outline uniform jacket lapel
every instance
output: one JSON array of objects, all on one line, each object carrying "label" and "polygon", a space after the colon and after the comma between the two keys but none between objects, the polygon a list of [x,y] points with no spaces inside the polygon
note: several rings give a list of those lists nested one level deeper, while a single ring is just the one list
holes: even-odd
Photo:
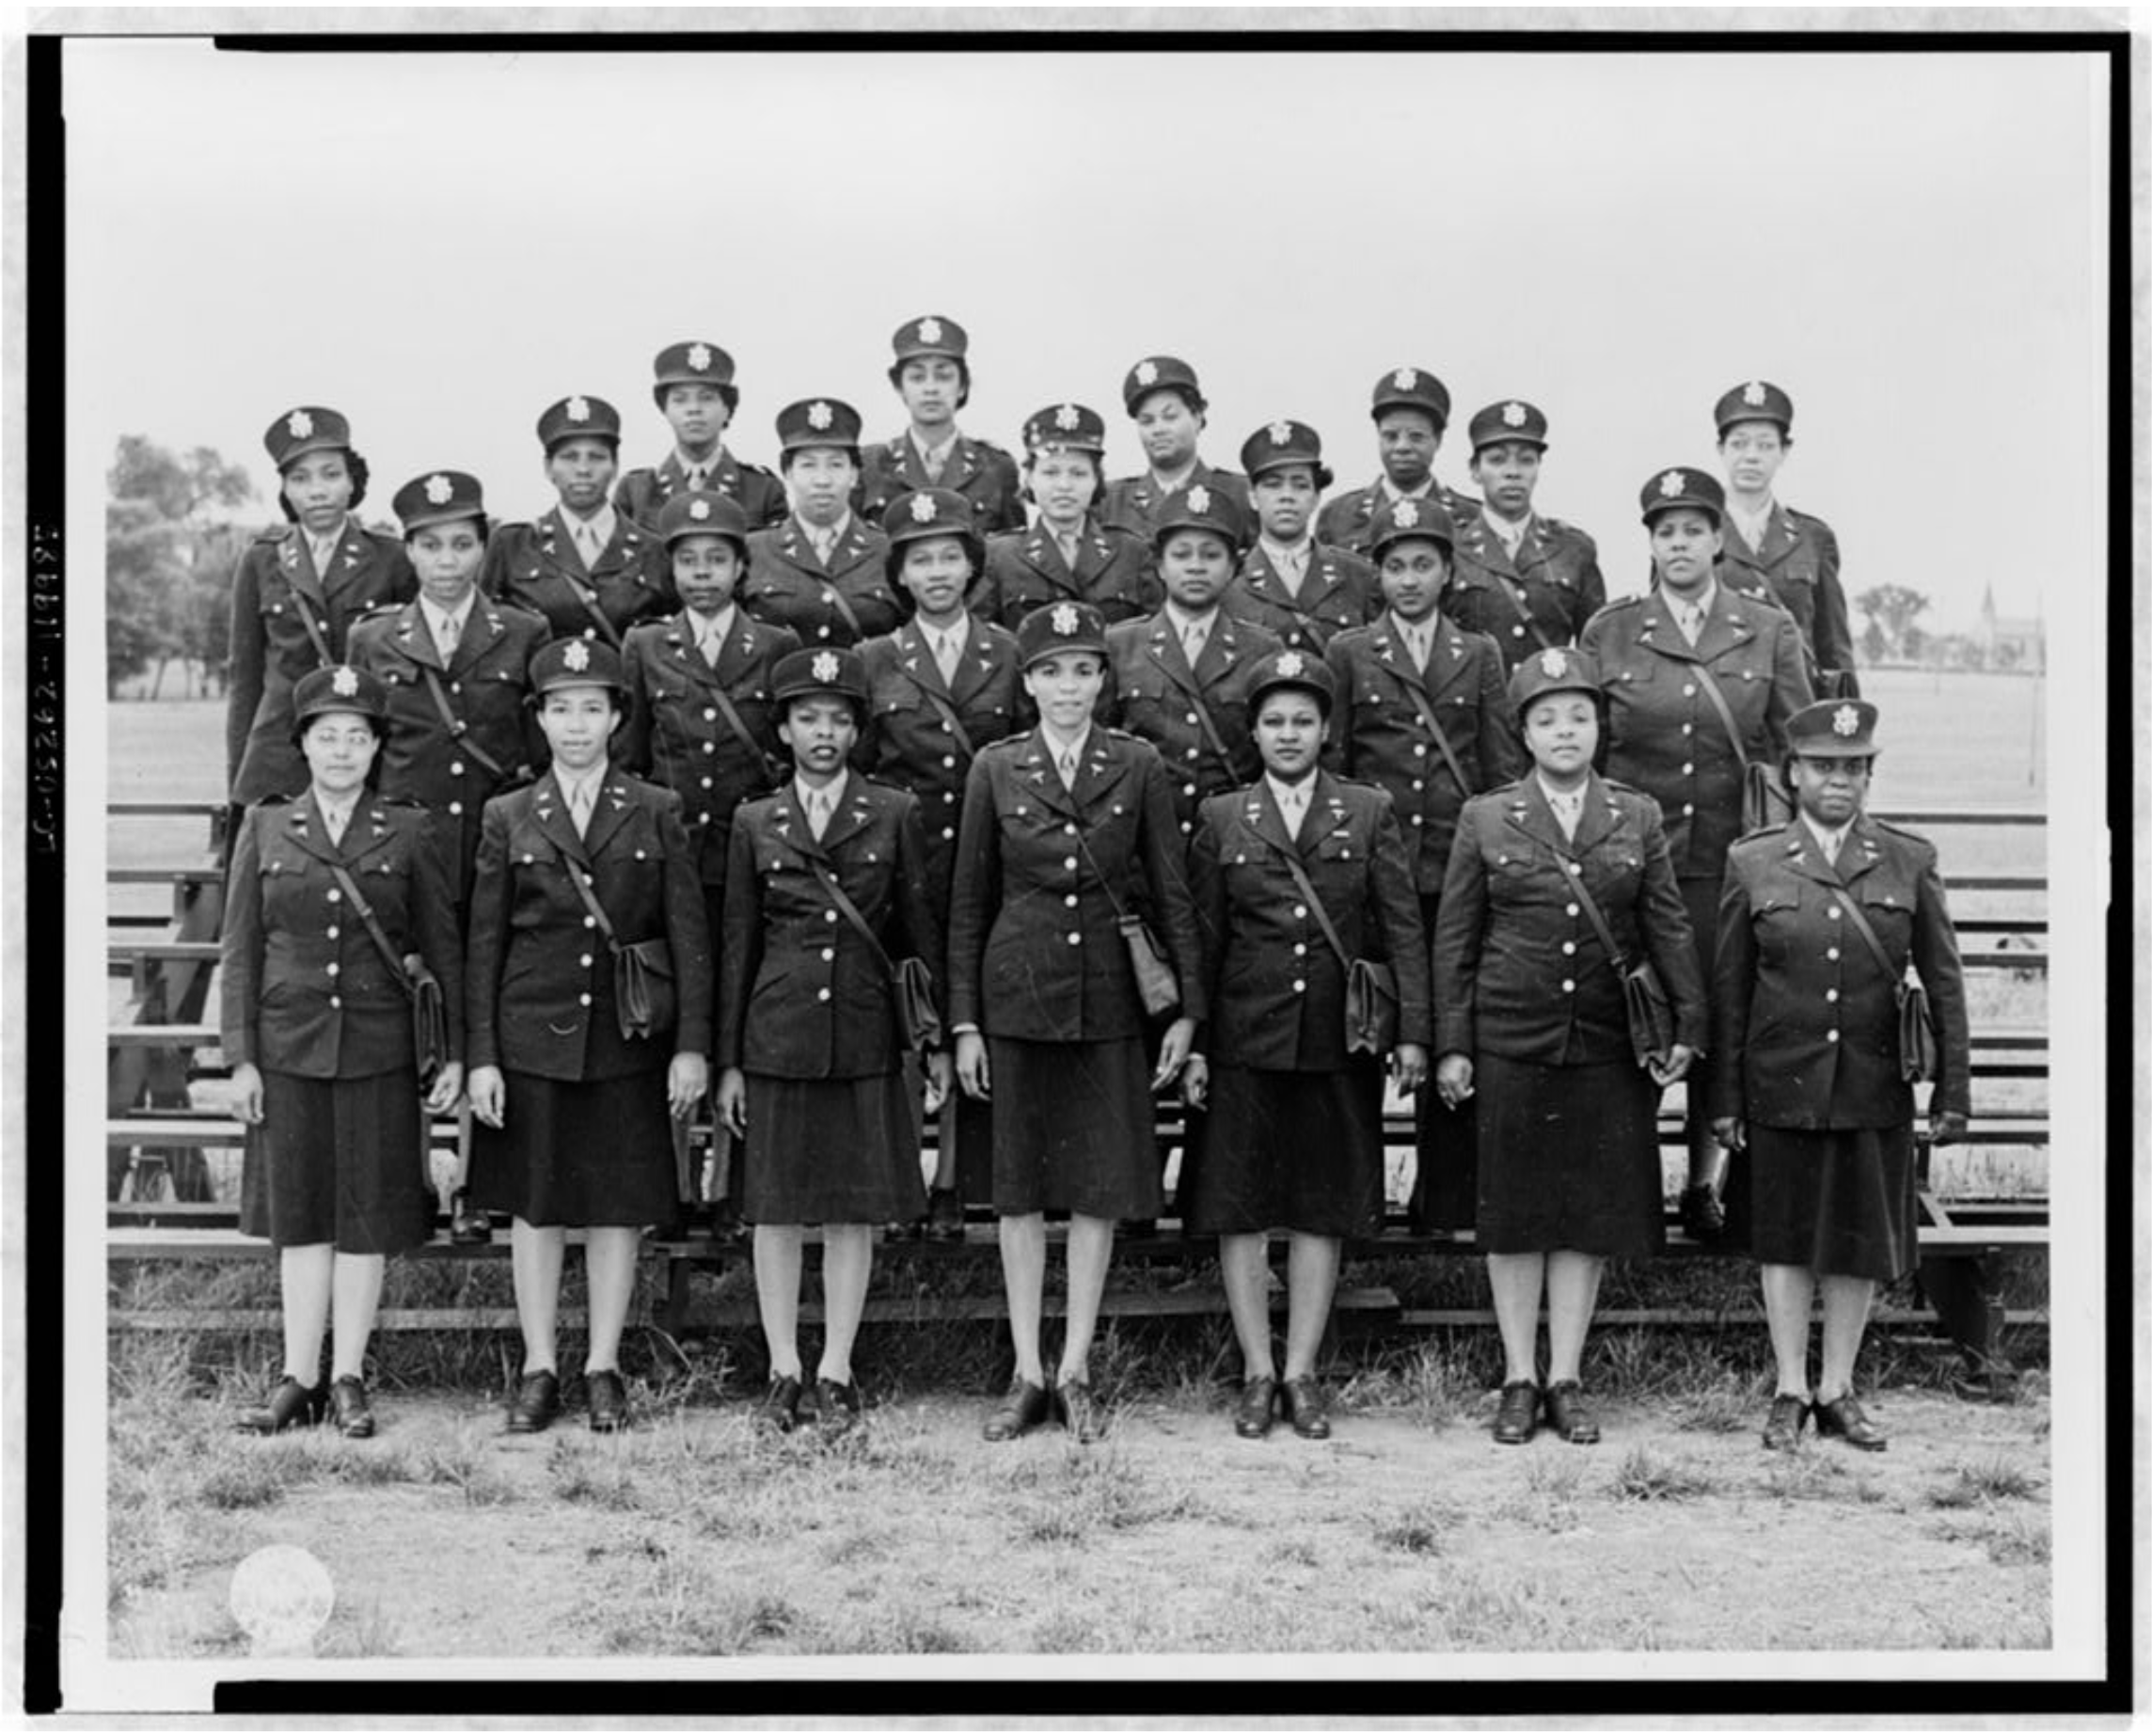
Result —
[{"label": "uniform jacket lapel", "polygon": [[[1620,823],[1621,813],[1604,781],[1595,770],[1587,775],[1587,788],[1573,849],[1580,856],[1614,832]],[[1528,781],[1538,787],[1537,778]]]},{"label": "uniform jacket lapel", "polygon": [[[938,661],[924,631],[913,623],[899,627],[893,637],[898,665],[909,678],[925,690],[953,697],[951,686],[943,681]],[[957,673],[959,678],[964,675],[974,655],[978,636],[974,627],[958,660]]]},{"label": "uniform jacket lapel", "polygon": [[324,862],[341,864],[342,854],[330,841],[327,828],[310,787],[307,793],[283,810],[285,836],[294,848]]},{"label": "uniform jacket lapel", "polygon": [[1433,617],[1434,635],[1431,649],[1425,685],[1432,694],[1438,697],[1454,685],[1472,675],[1474,661],[1467,654],[1469,649],[1463,631],[1438,611]]},{"label": "uniform jacket lapel", "polygon": [[341,845],[346,864],[355,864],[390,842],[394,835],[388,813],[381,801],[368,797],[356,804],[347,824]]},{"label": "uniform jacket lapel", "polygon": [[[1825,860],[1822,849],[1805,822],[1797,814],[1784,823],[1780,830],[1781,849],[1780,860],[1786,869],[1799,876],[1831,889],[1841,889],[1844,885],[1838,872]],[[1851,849],[1849,831],[1848,845]]]},{"label": "uniform jacket lapel", "polygon": [[1748,604],[1724,585],[1717,585],[1710,609],[1699,633],[1694,650],[1698,660],[1709,662],[1745,645],[1755,637],[1755,629]]},{"label": "uniform jacket lapel", "polygon": [[[1297,842],[1290,837],[1267,777],[1259,777],[1242,791],[1242,812],[1243,820],[1260,840],[1279,854],[1297,854]],[[1311,797],[1310,812],[1304,817],[1302,842],[1305,839],[1316,819]]]},{"label": "uniform jacket lapel", "polygon": [[536,525],[540,537],[540,551],[557,568],[587,585],[590,575],[583,561],[578,543],[567,527],[561,507],[555,506],[541,516]]},{"label": "uniform jacket lapel", "polygon": [[855,512],[848,519],[846,529],[832,548],[829,573],[832,579],[846,576],[862,565],[872,563],[873,552],[866,528],[859,514]]},{"label": "uniform jacket lapel", "polygon": [[[437,670],[443,669],[431,625],[418,600],[403,604],[395,618],[393,639],[398,650],[415,663]],[[473,628],[482,611],[478,603],[473,601],[458,650],[469,645],[474,638]]]},{"label": "uniform jacket lapel", "polygon": [[1850,887],[1882,860],[1883,853],[1873,825],[1864,813],[1857,815],[1849,826],[1838,858],[1837,872],[1841,881]]},{"label": "uniform jacket lapel", "polygon": [[820,844],[824,856],[831,855],[837,847],[864,829],[872,819],[872,811],[866,791],[864,779],[855,772],[847,774],[842,799],[831,814]]},{"label": "uniform jacket lapel", "polygon": [[292,588],[314,605],[317,612],[325,610],[326,603],[322,577],[314,572],[310,546],[302,529],[296,525],[287,526],[282,544],[280,564],[283,575]]},{"label": "uniform jacket lapel", "polygon": [[611,836],[623,823],[632,804],[631,795],[623,774],[609,766],[608,774],[598,791],[588,825],[586,843],[591,857],[599,855]]}]

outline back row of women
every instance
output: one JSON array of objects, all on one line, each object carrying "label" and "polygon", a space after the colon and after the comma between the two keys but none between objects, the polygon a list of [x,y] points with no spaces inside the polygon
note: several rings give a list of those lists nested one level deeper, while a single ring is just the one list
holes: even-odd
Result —
[{"label": "back row of women", "polygon": [[[1579,1366],[1602,1260],[1660,1246],[1657,1094],[1687,1080],[1692,1233],[1734,1229],[1762,1263],[1780,1375],[1765,1440],[1790,1445],[1805,1423],[1881,1446],[1850,1385],[1873,1286],[1913,1262],[1912,1114],[1893,1008],[1909,960],[1936,1007],[1936,1137],[1955,1137],[1967,1111],[1965,1007],[1932,847],[1861,813],[1875,720],[1817,643],[1728,547],[1795,538],[1812,622],[1827,636],[1822,528],[1769,503],[1792,407],[1761,381],[1728,393],[1718,416],[1737,490],[1761,475],[1761,529],[1703,469],[1655,471],[1641,494],[1654,588],[1605,608],[1590,540],[1531,511],[1545,418],[1515,402],[1472,418],[1477,503],[1432,481],[1448,394],[1421,369],[1386,374],[1373,403],[1386,477],[1316,513],[1331,478],[1313,430],[1280,419],[1243,447],[1244,479],[1200,466],[1195,375],[1169,356],[1139,362],[1126,387],[1154,472],[1105,486],[1101,418],[1068,402],[1027,422],[1022,480],[1038,517],[1018,530],[1014,463],[953,428],[969,382],[961,330],[931,316],[899,330],[893,373],[914,426],[862,456],[858,415],[831,398],[782,412],[783,487],[725,452],[732,363],[702,342],[660,354],[656,390],[679,449],[609,498],[620,421],[599,399],[562,399],[538,429],[562,505],[534,525],[491,526],[476,479],[441,469],[397,491],[402,547],[356,526],[366,473],[336,412],[294,409],[268,431],[290,526],[250,548],[234,585],[233,795],[239,803],[224,969],[225,1046],[250,1132],[244,1223],[283,1250],[285,1377],[248,1428],[334,1416],[347,1434],[372,1431],[361,1366],[386,1258],[428,1233],[424,1106],[476,1116],[466,1237],[508,1213],[525,1359],[508,1426],[544,1429],[562,1407],[555,1316],[567,1227],[587,1231],[591,1426],[625,1426],[618,1357],[641,1232],[697,1194],[683,1129],[706,1095],[739,1150],[706,1190],[748,1221],[770,1364],[767,1424],[847,1428],[861,1409],[850,1361],[878,1223],[958,1235],[967,1198],[996,1212],[1017,1366],[989,1439],[1060,1416],[1084,1440],[1104,1427],[1085,1375],[1116,1224],[1163,1208],[1153,1094],[1177,1082],[1192,1111],[1179,1207],[1190,1232],[1215,1235],[1246,1374],[1236,1428],[1330,1432],[1315,1365],[1344,1241],[1381,1223],[1383,1071],[1419,1097],[1417,1215],[1432,1228],[1474,1227],[1487,1255],[1508,1365],[1496,1438],[1598,1437]],[[826,1338],[810,1396],[796,1331],[804,1226],[822,1225]],[[1048,1213],[1068,1213],[1067,1329],[1051,1379],[1040,1340]],[[1622,976],[1649,958],[1671,1003],[1659,1041],[1633,1042]],[[1283,1381],[1272,1355],[1265,1239],[1291,1232]],[[1744,801],[1777,779],[1796,814],[1738,844]],[[1819,1276],[1826,1304],[1821,1384],[1807,1377],[1809,1310]],[[922,1186],[921,1115],[941,1109],[933,1189]],[[1535,1334],[1543,1292],[1551,1329],[1543,1382]]]}]

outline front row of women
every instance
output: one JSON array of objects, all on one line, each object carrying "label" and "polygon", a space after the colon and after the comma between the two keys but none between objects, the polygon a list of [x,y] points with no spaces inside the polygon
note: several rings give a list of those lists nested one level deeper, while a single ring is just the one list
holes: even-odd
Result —
[{"label": "front row of women", "polygon": [[[1655,803],[1592,769],[1604,716],[1588,654],[1549,649],[1515,670],[1510,686],[1531,769],[1465,804],[1431,937],[1388,797],[1321,769],[1320,752],[1339,699],[1323,660],[1285,649],[1263,658],[1247,689],[1247,720],[1263,765],[1246,787],[1203,801],[1185,850],[1159,753],[1093,721],[1108,670],[1105,622],[1075,602],[1027,616],[1017,639],[1037,727],[983,749],[964,790],[946,934],[931,894],[918,798],[847,770],[869,679],[857,654],[829,648],[784,656],[772,678],[794,776],[774,794],[743,804],[714,937],[674,795],[619,772],[608,751],[625,710],[624,677],[602,644],[548,644],[530,667],[551,770],[485,804],[467,950],[457,945],[450,868],[420,812],[364,788],[388,702],[379,682],[347,666],[309,675],[295,692],[296,741],[311,776],[304,797],[248,810],[235,844],[226,938],[225,1044],[249,1124],[243,1224],[280,1250],[287,1338],[284,1379],[243,1426],[267,1432],[331,1412],[347,1434],[372,1429],[360,1369],[387,1256],[423,1239],[425,1119],[468,1093],[474,1205],[510,1216],[523,1367],[512,1431],[543,1429],[560,1411],[555,1317],[568,1227],[586,1231],[590,1328],[584,1367],[591,1427],[628,1421],[618,1352],[642,1226],[669,1219],[677,1198],[672,1122],[685,1122],[706,1093],[740,1145],[767,1348],[767,1427],[790,1429],[810,1405],[796,1324],[806,1226],[819,1224],[825,1344],[811,1392],[825,1428],[848,1428],[861,1412],[850,1352],[864,1311],[874,1227],[923,1209],[921,1118],[956,1092],[986,1105],[1016,1376],[985,1426],[1006,1440],[1057,1414],[1081,1440],[1104,1428],[1087,1380],[1089,1352],[1118,1221],[1156,1216],[1155,1094],[1178,1081],[1191,1111],[1181,1215],[1190,1233],[1220,1238],[1221,1268],[1245,1374],[1234,1427],[1259,1437],[1281,1407],[1294,1428],[1327,1436],[1329,1405],[1316,1374],[1344,1241],[1378,1229],[1383,1205],[1382,1095],[1431,1087],[1448,1106],[1476,1097],[1479,1215],[1506,1365],[1495,1436],[1598,1438],[1580,1364],[1604,1260],[1655,1253],[1664,1238],[1658,1096],[1708,1047],[1717,1055],[1706,1105],[1732,1155],[1727,1209],[1762,1269],[1779,1390],[1765,1443],[1789,1447],[1812,1412],[1818,1429],[1869,1450],[1885,1444],[1850,1393],[1873,1288],[1914,1261],[1913,1099],[1898,1053],[1900,979],[1910,966],[1927,988],[1938,1050],[1933,1128],[1959,1137],[1969,1048],[1963,987],[1934,850],[1864,813],[1875,709],[1861,701],[1814,704],[1789,723],[1785,771],[1796,816],[1737,843],[1728,859],[1708,996]],[[1050,1380],[1042,1331],[1047,1213],[1068,1215],[1067,1330]],[[1622,973],[1644,960],[1670,1002],[1670,1041],[1636,1059]],[[436,1070],[421,1081],[412,997],[431,967],[444,1015]],[[1290,1235],[1283,1378],[1273,1357],[1266,1239]],[[1824,1301],[1820,1384],[1808,1376],[1809,1312]],[[331,1381],[319,1378],[324,1318],[334,1314]]]}]

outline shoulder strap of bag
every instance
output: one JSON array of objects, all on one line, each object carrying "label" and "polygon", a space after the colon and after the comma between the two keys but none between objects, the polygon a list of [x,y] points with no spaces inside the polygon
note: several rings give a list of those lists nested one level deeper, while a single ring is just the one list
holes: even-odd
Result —
[{"label": "shoulder strap of bag", "polygon": [[1232,756],[1214,722],[1203,696],[1200,686],[1192,672],[1186,680],[1169,667],[1164,671],[1193,706],[1200,728],[1210,749],[1228,768],[1232,765]]},{"label": "shoulder strap of bag", "polygon": [[1323,903],[1302,866],[1292,854],[1274,851],[1284,863],[1294,881],[1299,893],[1306,902],[1328,943],[1343,967],[1350,972],[1353,961],[1347,952]]},{"label": "shoulder strap of bag", "polygon": [[562,576],[573,593],[615,652],[624,648],[620,634],[598,602],[595,588],[562,568]]},{"label": "shoulder strap of bag", "polygon": [[467,753],[497,778],[505,778],[507,774],[504,767],[478,741],[467,738],[467,724],[450,705],[440,681],[440,672],[431,665],[420,664],[425,685],[443,724],[461,750]]},{"label": "shoulder strap of bag", "polygon": [[823,580],[830,601],[853,633],[855,640],[865,638],[863,629],[858,616],[837,584],[835,578],[825,575]]},{"label": "shoulder strap of bag", "polygon": [[602,906],[596,898],[585,875],[572,861],[567,867],[567,876],[604,936],[609,949],[617,955],[622,950],[615,930]]},{"label": "shoulder strap of bag", "polygon": [[807,864],[840,912],[865,940],[881,965],[884,972],[894,980],[896,969],[871,925],[845,892],[826,864],[810,859]]},{"label": "shoulder strap of bag", "polygon": [[[1521,622],[1543,651],[1554,648],[1531,613],[1526,601],[1502,575],[1493,574],[1494,586],[1511,605]],[[1517,582],[1520,590],[1523,584],[1521,576]]]},{"label": "shoulder strap of bag", "polygon": [[928,702],[951,734],[968,762],[976,757],[976,749],[947,697],[929,687],[916,674],[905,671],[907,677]]},{"label": "shoulder strap of bag", "polygon": [[1432,736],[1442,757],[1464,795],[1469,797],[1477,793],[1472,783],[1468,781],[1442,726],[1421,679],[1416,674],[1406,680],[1405,684]]},{"label": "shoulder strap of bag", "polygon": [[768,755],[748,728],[720,682],[714,680],[706,690],[728,727],[755,762],[766,765],[769,763]]},{"label": "shoulder strap of bag", "polygon": [[1846,915],[1875,958],[1886,980],[1895,982],[1901,974],[1892,964],[1856,898],[1851,895],[1850,889],[1842,889],[1841,901]]},{"label": "shoulder strap of bag", "polygon": [[1075,834],[1079,849],[1116,913],[1116,921],[1126,921],[1128,913],[1116,892],[1110,880],[1103,874],[1090,849],[1081,817],[1075,816],[1078,820]]},{"label": "shoulder strap of bag", "polygon": [[1744,774],[1749,764],[1738,724],[1723,693],[1707,667],[1700,661],[1693,666],[1695,675],[1717,715]]},{"label": "shoulder strap of bag", "polygon": [[395,951],[370,905],[354,878],[340,864],[327,863],[339,886],[352,905],[400,987],[408,995],[416,993],[416,986],[405,968],[402,955]]},{"label": "shoulder strap of bag", "polygon": [[322,626],[306,596],[296,586],[292,586],[291,594],[295,611],[315,651],[321,666],[325,668],[334,665],[337,660],[331,652]]},{"label": "shoulder strap of bag", "polygon": [[1555,854],[1570,869],[1565,877],[1574,892],[1608,959],[1611,967],[1619,976],[1627,970],[1626,956],[1615,940],[1609,925],[1590,890],[1579,860],[1556,845]]}]

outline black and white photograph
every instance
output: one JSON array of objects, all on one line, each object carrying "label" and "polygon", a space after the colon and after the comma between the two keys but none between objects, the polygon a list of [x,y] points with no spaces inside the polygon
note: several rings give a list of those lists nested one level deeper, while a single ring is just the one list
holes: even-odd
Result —
[{"label": "black and white photograph", "polygon": [[20,1015],[54,986],[8,1216],[32,1244],[33,1441],[14,1461],[59,1603],[49,1712],[506,1714],[1319,1716],[2123,1709],[2128,1671],[2128,1114],[2110,1072],[2130,979],[2108,904],[2134,847],[2109,762],[2127,749],[2130,459],[2126,13],[1749,12],[224,10],[48,24],[24,70],[28,510],[16,683],[31,718]]}]

